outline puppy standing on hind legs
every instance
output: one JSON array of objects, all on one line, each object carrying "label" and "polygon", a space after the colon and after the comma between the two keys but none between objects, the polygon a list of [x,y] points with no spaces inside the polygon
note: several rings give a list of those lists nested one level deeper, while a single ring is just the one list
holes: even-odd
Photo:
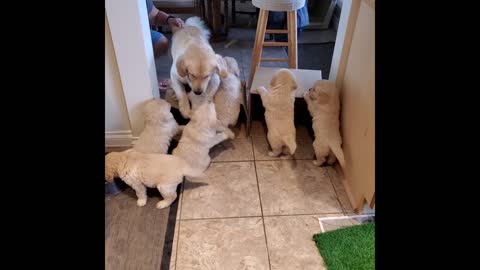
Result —
[{"label": "puppy standing on hind legs", "polygon": [[314,87],[304,94],[304,98],[307,104],[309,112],[312,117],[313,128],[315,135],[315,139],[313,143],[316,159],[313,163],[317,166],[321,166],[326,162],[331,166],[337,159],[343,168],[345,165],[344,156],[342,148],[341,149],[342,139],[340,133],[340,125],[339,121],[340,103],[338,90],[333,82],[319,80],[314,85]]},{"label": "puppy standing on hind legs", "polygon": [[276,72],[271,81],[269,90],[263,87],[257,88],[257,92],[260,94],[263,105],[265,109],[265,118],[268,130],[267,134],[267,138],[272,149],[272,151],[268,153],[269,156],[276,157],[283,153],[286,154],[294,155],[297,146],[296,143],[296,131],[294,123],[294,113],[295,91],[297,88],[297,84],[294,75],[287,69],[281,69]]}]

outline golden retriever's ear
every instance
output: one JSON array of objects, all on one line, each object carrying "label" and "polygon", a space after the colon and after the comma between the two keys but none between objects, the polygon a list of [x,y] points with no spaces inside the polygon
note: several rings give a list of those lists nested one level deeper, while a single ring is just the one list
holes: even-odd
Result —
[{"label": "golden retriever's ear", "polygon": [[184,77],[188,75],[188,70],[185,61],[184,56],[183,56],[178,59],[177,58],[176,66],[177,72],[180,77]]}]

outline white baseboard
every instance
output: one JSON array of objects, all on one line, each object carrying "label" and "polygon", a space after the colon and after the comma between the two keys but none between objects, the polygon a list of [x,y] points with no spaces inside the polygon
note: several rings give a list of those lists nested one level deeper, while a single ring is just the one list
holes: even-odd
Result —
[{"label": "white baseboard", "polygon": [[118,131],[105,131],[105,147],[127,147],[132,146],[133,141],[134,141],[138,138],[133,136],[131,130],[122,130]]}]

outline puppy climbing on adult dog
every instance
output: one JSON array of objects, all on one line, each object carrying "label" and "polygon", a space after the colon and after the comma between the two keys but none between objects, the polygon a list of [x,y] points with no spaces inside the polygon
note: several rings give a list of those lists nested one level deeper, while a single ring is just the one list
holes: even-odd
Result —
[{"label": "puppy climbing on adult dog", "polygon": [[185,85],[187,85],[195,95],[202,95],[207,88],[213,74],[217,73],[223,78],[227,77],[227,72],[218,62],[216,55],[209,42],[210,32],[202,20],[198,17],[191,17],[185,21],[185,27],[180,29],[175,27],[172,28],[173,33],[171,53],[172,53],[173,63],[170,73],[171,79],[171,86],[178,100],[180,112],[184,118],[190,118],[192,114]]}]

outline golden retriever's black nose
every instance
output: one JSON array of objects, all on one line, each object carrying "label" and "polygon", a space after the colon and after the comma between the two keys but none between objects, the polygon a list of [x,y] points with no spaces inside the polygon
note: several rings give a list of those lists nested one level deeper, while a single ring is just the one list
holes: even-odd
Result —
[{"label": "golden retriever's black nose", "polygon": [[197,95],[201,95],[203,91],[199,90],[201,89],[197,89],[192,91]]}]

